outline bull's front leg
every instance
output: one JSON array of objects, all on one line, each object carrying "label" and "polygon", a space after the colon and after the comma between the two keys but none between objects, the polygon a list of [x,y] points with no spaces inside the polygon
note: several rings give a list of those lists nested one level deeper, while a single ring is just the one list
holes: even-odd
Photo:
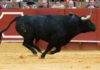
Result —
[{"label": "bull's front leg", "polygon": [[63,40],[59,42],[57,42],[59,43],[55,45],[55,47],[56,49],[50,52],[50,54],[54,54],[61,51],[61,47],[63,47],[63,46],[68,44],[70,40]]},{"label": "bull's front leg", "polygon": [[50,54],[54,54],[61,51],[61,46],[56,46],[56,49],[50,52]]}]

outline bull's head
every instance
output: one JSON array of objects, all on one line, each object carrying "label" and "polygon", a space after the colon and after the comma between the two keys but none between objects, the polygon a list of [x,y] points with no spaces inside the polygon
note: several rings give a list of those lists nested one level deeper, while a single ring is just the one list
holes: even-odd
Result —
[{"label": "bull's head", "polygon": [[93,13],[91,10],[90,14],[85,17],[81,17],[81,19],[83,23],[84,27],[83,25],[84,29],[83,32],[94,31],[96,30],[96,28],[93,22],[92,23],[90,19]]}]

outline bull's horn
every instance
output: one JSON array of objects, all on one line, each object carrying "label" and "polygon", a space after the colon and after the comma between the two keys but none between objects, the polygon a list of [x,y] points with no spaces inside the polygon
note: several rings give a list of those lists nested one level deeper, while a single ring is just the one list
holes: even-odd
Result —
[{"label": "bull's horn", "polygon": [[90,14],[85,17],[81,17],[81,20],[86,20],[90,19],[93,13],[93,11],[90,11]]}]

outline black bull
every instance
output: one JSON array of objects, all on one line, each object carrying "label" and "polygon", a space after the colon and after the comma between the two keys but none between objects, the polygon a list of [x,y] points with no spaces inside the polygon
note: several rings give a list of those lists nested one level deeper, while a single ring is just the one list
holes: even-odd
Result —
[{"label": "black bull", "polygon": [[[36,50],[40,52],[42,51],[36,46],[36,41],[37,43],[39,39],[41,39],[49,43],[48,44],[48,45],[45,51],[42,53],[41,58],[45,58],[45,56],[48,52],[52,54],[53,54],[60,51],[61,50],[61,46],[65,45],[65,44],[69,43],[72,38],[81,33],[89,32],[91,31],[95,31],[96,29],[95,25],[88,19],[82,20],[81,18],[83,17],[80,17],[74,14],[71,14],[67,15],[31,15],[19,16],[13,19],[7,26],[7,27],[0,31],[0,40],[1,42],[2,33],[8,29],[11,24],[15,21],[16,21],[16,30],[19,34],[23,36],[24,40],[23,45],[27,48],[32,51],[33,54],[37,54]],[[35,43],[33,43],[33,40],[35,40]],[[52,48],[55,47],[55,48],[53,51]]]}]

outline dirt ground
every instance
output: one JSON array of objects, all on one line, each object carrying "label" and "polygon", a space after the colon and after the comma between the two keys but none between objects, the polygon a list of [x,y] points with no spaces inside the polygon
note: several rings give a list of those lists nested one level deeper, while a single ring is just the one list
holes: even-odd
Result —
[{"label": "dirt ground", "polygon": [[80,50],[82,51],[76,50],[72,51],[70,50],[62,51],[59,53],[52,55],[50,55],[48,54],[45,59],[40,59],[40,53],[38,53],[38,56],[33,55],[29,50],[22,46],[22,43],[2,43],[0,46],[0,70],[100,70],[100,51],[93,50],[89,51],[84,51]]}]

